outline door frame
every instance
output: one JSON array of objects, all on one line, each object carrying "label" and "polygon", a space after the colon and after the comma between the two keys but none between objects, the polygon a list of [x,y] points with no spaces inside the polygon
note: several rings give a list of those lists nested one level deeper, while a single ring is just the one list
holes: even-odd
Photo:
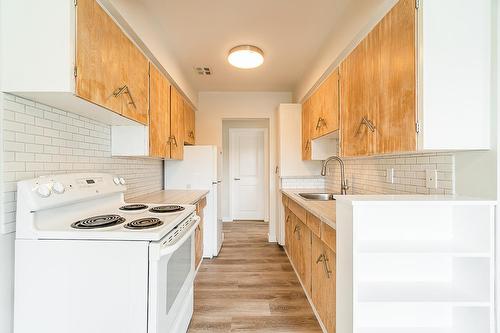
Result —
[{"label": "door frame", "polygon": [[263,174],[264,194],[263,198],[264,210],[264,221],[269,223],[269,205],[270,191],[269,152],[269,130],[266,128],[229,128],[229,138],[228,142],[229,154],[229,183],[230,181],[229,190],[229,204],[230,222],[234,221],[235,215],[234,201],[232,200],[235,189],[233,180],[235,176],[232,163],[233,155],[234,135],[238,133],[247,132],[258,132],[263,133],[264,138],[263,145],[264,158],[263,159]]}]

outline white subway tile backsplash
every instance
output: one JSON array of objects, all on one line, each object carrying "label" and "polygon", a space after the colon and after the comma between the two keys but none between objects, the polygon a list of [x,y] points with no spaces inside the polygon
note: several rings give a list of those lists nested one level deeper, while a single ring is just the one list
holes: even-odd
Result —
[{"label": "white subway tile backsplash", "polygon": [[306,177],[302,178],[294,177],[282,177],[281,180],[281,188],[286,189],[286,188],[291,189],[325,189],[325,177]]},{"label": "white subway tile backsplash", "polygon": [[4,229],[0,224],[0,230],[13,230],[12,226],[15,222],[16,190],[16,182],[23,179],[27,179],[49,174],[75,172],[107,172],[121,175],[128,181],[126,197],[132,197],[163,189],[163,165],[162,160],[133,158],[123,158],[111,157],[111,129],[108,125],[62,110],[57,109],[22,98],[7,94],[3,94],[3,111],[2,121],[4,185],[3,200],[6,208],[4,212]]},{"label": "white subway tile backsplash", "polygon": [[[391,156],[385,156],[361,158],[345,158],[346,177],[350,184],[349,194],[454,194],[454,155],[451,153],[424,153],[418,154],[412,153],[411,155],[407,154]],[[327,169],[326,188],[330,191],[336,191],[340,183],[340,171],[337,165],[332,162]],[[425,170],[437,170],[438,181],[437,184],[437,189],[430,189],[426,188],[425,176]],[[386,182],[386,173],[389,168],[394,168],[394,184]]]}]

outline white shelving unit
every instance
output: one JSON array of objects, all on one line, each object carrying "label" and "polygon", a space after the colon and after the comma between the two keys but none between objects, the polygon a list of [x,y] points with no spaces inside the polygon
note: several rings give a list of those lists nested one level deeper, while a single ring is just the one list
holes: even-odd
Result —
[{"label": "white shelving unit", "polygon": [[360,333],[390,333],[394,332],[417,333],[451,332],[458,333],[494,333],[494,202],[465,198],[438,196],[344,196],[337,199],[337,331]]}]

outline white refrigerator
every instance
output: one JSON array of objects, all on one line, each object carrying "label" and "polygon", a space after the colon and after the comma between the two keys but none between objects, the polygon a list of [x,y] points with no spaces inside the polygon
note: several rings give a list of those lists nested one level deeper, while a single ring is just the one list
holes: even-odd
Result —
[{"label": "white refrigerator", "polygon": [[209,258],[217,256],[222,246],[224,235],[222,229],[222,224],[220,198],[220,194],[222,170],[222,153],[216,146],[208,145],[184,146],[184,157],[182,161],[165,161],[165,189],[181,189],[208,190],[207,201],[207,205],[204,210],[204,245],[203,256]]}]

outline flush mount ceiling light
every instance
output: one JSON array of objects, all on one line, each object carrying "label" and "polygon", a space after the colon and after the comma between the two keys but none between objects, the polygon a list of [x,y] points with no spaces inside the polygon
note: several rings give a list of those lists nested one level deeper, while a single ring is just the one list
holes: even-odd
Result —
[{"label": "flush mount ceiling light", "polygon": [[249,45],[241,45],[235,47],[230,50],[227,58],[229,63],[233,66],[238,68],[245,69],[250,69],[258,67],[264,62],[264,55],[263,51],[259,48],[255,46]]}]

